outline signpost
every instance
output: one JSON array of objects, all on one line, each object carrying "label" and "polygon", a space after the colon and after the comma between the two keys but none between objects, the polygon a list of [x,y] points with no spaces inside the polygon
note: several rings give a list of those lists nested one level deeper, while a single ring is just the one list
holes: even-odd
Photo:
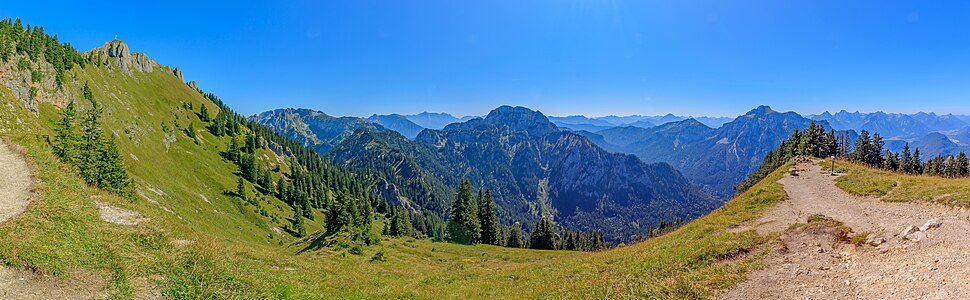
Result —
[{"label": "signpost", "polygon": [[831,156],[832,163],[831,174],[832,175],[834,176],[835,174],[835,155]]}]

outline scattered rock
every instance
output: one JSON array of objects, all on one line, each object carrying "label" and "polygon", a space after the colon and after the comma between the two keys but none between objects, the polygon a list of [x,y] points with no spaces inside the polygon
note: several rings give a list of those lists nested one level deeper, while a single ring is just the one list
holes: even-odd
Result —
[{"label": "scattered rock", "polygon": [[926,231],[929,229],[936,228],[942,225],[942,220],[938,218],[934,218],[929,220],[923,225],[918,229],[921,231]]},{"label": "scattered rock", "polygon": [[906,238],[906,236],[916,231],[917,228],[913,225],[911,225],[909,226],[901,232],[899,236],[902,238]]},{"label": "scattered rock", "polygon": [[99,209],[101,219],[107,222],[120,225],[129,226],[136,225],[147,220],[147,219],[137,212],[113,206],[105,202],[95,201]]},{"label": "scattered rock", "polygon": [[917,231],[904,236],[905,240],[909,240],[919,242],[923,241],[926,237],[925,233],[921,231]]},{"label": "scattered rock", "polygon": [[866,244],[873,246],[878,246],[886,242],[885,238],[882,238],[884,237],[877,235],[871,234],[869,235],[868,235],[865,241]]}]

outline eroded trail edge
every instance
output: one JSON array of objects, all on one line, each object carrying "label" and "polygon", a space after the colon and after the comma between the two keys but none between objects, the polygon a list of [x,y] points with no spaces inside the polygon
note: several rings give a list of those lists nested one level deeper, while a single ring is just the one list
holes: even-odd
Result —
[{"label": "eroded trail edge", "polygon": [[23,156],[16,152],[11,145],[0,139],[0,226],[25,211],[30,202],[31,173]]},{"label": "eroded trail edge", "polygon": [[[894,203],[882,202],[877,198],[852,196],[833,185],[835,177],[821,171],[818,165],[806,163],[797,165],[799,176],[788,175],[779,181],[790,198],[766,211],[763,217],[753,223],[750,228],[762,234],[781,233],[781,246],[766,256],[763,269],[747,274],[749,279],[719,296],[725,299],[752,299],[756,298],[807,299],[886,299],[970,299],[970,259],[970,215],[965,210],[927,203]],[[868,233],[873,237],[860,247],[852,244],[832,230],[788,230],[792,224],[806,223],[808,217],[817,214],[839,221],[852,230],[852,234]],[[903,236],[903,231],[910,226],[919,227],[934,219],[943,223],[939,226]]]}]

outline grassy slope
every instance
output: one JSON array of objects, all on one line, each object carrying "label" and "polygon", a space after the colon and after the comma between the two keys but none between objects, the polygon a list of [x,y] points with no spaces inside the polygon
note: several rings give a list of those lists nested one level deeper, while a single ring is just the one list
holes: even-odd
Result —
[{"label": "grassy slope", "polygon": [[[597,253],[583,253],[444,244],[426,240],[392,239],[365,249],[363,255],[348,255],[346,249],[333,249],[297,254],[302,245],[287,237],[274,236],[270,228],[284,225],[291,212],[276,199],[266,198],[259,203],[269,217],[260,216],[258,209],[222,194],[236,187],[235,167],[217,155],[226,146],[227,140],[201,131],[199,146],[180,131],[193,121],[195,129],[205,128],[194,114],[181,108],[182,102],[192,103],[195,112],[205,104],[214,115],[217,109],[162,68],[152,73],[127,77],[116,72],[90,66],[70,73],[69,87],[76,96],[84,82],[89,82],[97,98],[106,106],[106,128],[116,133],[125,161],[138,184],[139,196],[133,201],[114,197],[85,186],[69,169],[54,158],[42,136],[50,134],[50,124],[57,119],[57,109],[47,103],[41,106],[40,118],[32,118],[6,89],[0,88],[0,133],[23,147],[37,170],[39,197],[23,216],[0,228],[0,260],[10,265],[23,266],[63,277],[92,276],[105,279],[109,292],[126,298],[154,282],[166,296],[257,297],[410,297],[587,297],[591,296],[704,297],[743,278],[744,271],[754,266],[759,255],[741,255],[770,240],[750,231],[734,234],[724,231],[757,217],[763,209],[786,197],[777,182],[778,172],[714,212],[658,239]],[[100,222],[92,197],[141,212],[151,221],[131,228]],[[178,138],[166,152],[163,128],[168,128]],[[172,245],[177,238],[196,241],[187,247]],[[370,262],[377,251],[387,254],[384,262]]]},{"label": "grassy slope", "polygon": [[958,178],[958,179],[916,175],[904,175],[875,169],[849,162],[839,162],[848,169],[847,175],[837,179],[836,186],[853,195],[882,197],[882,201],[895,202],[910,202],[914,201],[935,202],[946,205],[966,207],[970,205],[970,178]]}]

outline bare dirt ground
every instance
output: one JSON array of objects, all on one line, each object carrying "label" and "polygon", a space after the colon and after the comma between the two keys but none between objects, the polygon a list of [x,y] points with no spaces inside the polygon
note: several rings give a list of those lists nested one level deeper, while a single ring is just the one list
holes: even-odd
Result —
[{"label": "bare dirt ground", "polygon": [[4,141],[0,139],[0,225],[23,212],[30,202],[31,176],[30,170],[23,157]]},{"label": "bare dirt ground", "polygon": [[[75,279],[68,283],[49,276],[37,274],[28,270],[24,270],[0,265],[0,299],[80,299],[103,298],[108,296],[97,287],[104,286],[96,276],[86,275],[73,277],[89,279],[93,282],[79,282]],[[16,148],[0,138],[0,227],[25,211],[31,201],[33,180],[31,171],[24,157]]]},{"label": "bare dirt ground", "polygon": [[[799,164],[800,176],[787,176],[780,180],[790,199],[779,204],[768,211],[750,227],[732,230],[754,229],[763,234],[785,232],[780,236],[781,246],[766,257],[763,269],[750,273],[746,281],[720,295],[721,299],[751,299],[758,298],[781,299],[970,299],[970,215],[965,210],[925,203],[886,203],[876,198],[852,196],[834,186],[834,177],[822,172],[816,164]],[[805,223],[808,216],[820,214],[842,222],[856,233],[871,232],[871,243],[860,246],[852,245],[829,230],[799,230],[785,231],[794,223]],[[918,228],[932,219],[942,220],[941,226],[922,231]],[[903,238],[902,232],[912,225],[916,227],[915,232]]]}]

